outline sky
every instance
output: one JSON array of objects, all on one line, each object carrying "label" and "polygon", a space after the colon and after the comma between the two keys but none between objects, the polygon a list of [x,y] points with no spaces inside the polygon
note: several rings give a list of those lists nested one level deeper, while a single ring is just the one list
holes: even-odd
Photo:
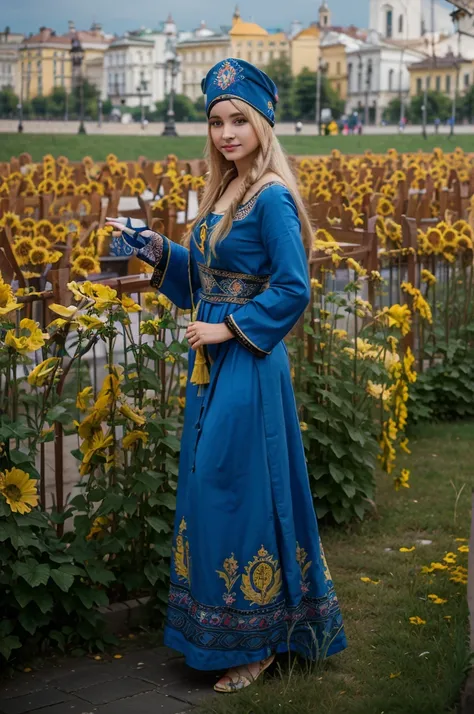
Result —
[{"label": "sky", "polygon": [[[11,32],[36,33],[41,25],[52,27],[59,35],[67,31],[68,20],[74,20],[78,29],[88,29],[93,22],[100,22],[107,32],[120,34],[129,29],[135,29],[142,26],[155,27],[166,18],[170,10],[180,30],[191,30],[198,26],[203,19],[212,28],[230,24],[235,5],[234,0],[143,0],[136,2],[127,0],[42,0],[0,0],[0,30],[9,25]],[[320,0],[270,0],[241,0],[239,4],[242,19],[254,21],[268,28],[288,29],[293,20],[299,20],[305,25],[316,20]],[[360,27],[367,27],[369,0],[329,0],[333,24],[349,25],[354,24]]]}]

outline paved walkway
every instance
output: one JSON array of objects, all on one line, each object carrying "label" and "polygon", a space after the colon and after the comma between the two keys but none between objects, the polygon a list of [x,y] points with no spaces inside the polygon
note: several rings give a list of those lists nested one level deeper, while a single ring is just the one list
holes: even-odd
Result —
[{"label": "paved walkway", "polygon": [[18,675],[13,680],[0,682],[0,714],[118,714],[184,714],[190,712],[201,699],[215,694],[212,688],[217,679],[216,673],[199,672],[186,666],[183,658],[174,651],[164,647],[130,651],[124,654],[122,659],[107,661],[98,661],[88,658],[60,660],[56,666]]}]

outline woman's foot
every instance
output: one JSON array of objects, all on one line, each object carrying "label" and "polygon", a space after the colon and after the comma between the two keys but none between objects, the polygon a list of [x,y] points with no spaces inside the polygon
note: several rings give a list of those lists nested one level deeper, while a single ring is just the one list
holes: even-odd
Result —
[{"label": "woman's foot", "polygon": [[238,691],[249,686],[273,663],[276,655],[272,655],[266,659],[258,662],[243,665],[229,669],[227,673],[218,681],[214,687],[215,691],[225,693],[229,693]]}]

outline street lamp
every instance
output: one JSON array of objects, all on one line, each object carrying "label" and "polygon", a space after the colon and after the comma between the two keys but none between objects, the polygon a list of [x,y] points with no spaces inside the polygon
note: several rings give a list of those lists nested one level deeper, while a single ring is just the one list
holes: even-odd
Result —
[{"label": "street lamp", "polygon": [[371,80],[373,68],[371,59],[369,59],[367,65],[366,89],[365,96],[365,101],[364,120],[365,126],[369,126],[369,95],[371,84]]},{"label": "street lamp", "polygon": [[319,59],[316,80],[316,107],[315,118],[317,130],[317,135],[321,135],[321,86],[322,74],[327,68],[327,64],[320,55]]},{"label": "street lamp", "polygon": [[17,129],[18,133],[23,133],[23,75],[23,61],[21,58],[20,63],[21,61],[20,88],[20,96],[18,105],[17,105],[19,116],[18,128]]},{"label": "street lamp", "polygon": [[143,102],[143,96],[146,95],[148,82],[142,78],[137,88],[137,92],[139,95],[140,102],[141,118],[141,128],[144,129],[145,127],[145,108]]},{"label": "street lamp", "polygon": [[173,104],[175,88],[175,81],[179,71],[180,65],[180,60],[176,53],[176,49],[175,45],[171,45],[170,54],[166,60],[166,71],[169,72],[170,78],[170,90],[168,96],[168,104],[167,119],[162,136],[178,136],[175,123],[175,116]]},{"label": "street lamp", "polygon": [[85,134],[86,132],[84,124],[84,87],[82,69],[82,65],[85,54],[77,34],[76,32],[72,39],[70,52],[72,64],[72,71],[73,79],[77,80],[79,77],[80,101],[80,123],[78,131],[79,134]]}]

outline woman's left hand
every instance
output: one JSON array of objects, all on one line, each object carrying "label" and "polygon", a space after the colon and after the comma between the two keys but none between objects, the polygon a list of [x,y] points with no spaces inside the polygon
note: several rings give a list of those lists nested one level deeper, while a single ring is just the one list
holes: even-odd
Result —
[{"label": "woman's left hand", "polygon": [[197,321],[189,324],[186,331],[186,337],[192,349],[195,350],[202,345],[213,344],[218,344],[226,341],[234,337],[232,333],[224,323],[214,324]]}]

